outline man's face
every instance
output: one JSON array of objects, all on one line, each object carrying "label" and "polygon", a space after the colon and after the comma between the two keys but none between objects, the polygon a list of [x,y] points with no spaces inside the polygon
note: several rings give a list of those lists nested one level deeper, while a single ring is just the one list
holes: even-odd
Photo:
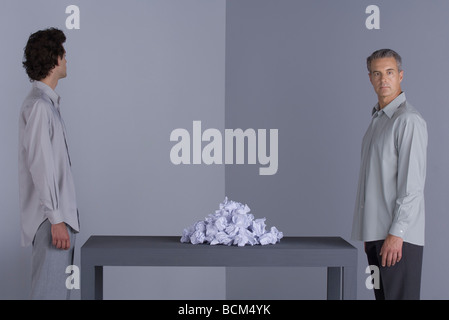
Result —
[{"label": "man's face", "polygon": [[394,57],[388,57],[384,58],[376,59],[371,62],[371,71],[369,77],[375,91],[378,96],[379,100],[387,101],[389,100],[390,102],[400,94],[402,90],[400,84],[403,78],[403,71],[399,72],[396,61]]},{"label": "man's face", "polygon": [[57,72],[58,76],[59,79],[64,78],[67,76],[67,69],[66,65],[67,63],[66,58],[66,54],[64,53],[62,58],[60,57],[58,57],[58,64],[59,65],[55,66],[55,71]]}]

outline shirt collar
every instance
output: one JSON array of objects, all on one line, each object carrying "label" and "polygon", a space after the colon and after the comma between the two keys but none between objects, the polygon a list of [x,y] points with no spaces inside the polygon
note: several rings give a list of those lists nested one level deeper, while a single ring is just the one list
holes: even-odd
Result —
[{"label": "shirt collar", "polygon": [[55,107],[59,107],[60,97],[53,89],[46,84],[41,81],[34,81],[33,84],[33,86],[43,91],[50,99]]},{"label": "shirt collar", "polygon": [[377,103],[374,107],[372,111],[372,115],[373,115],[377,112],[383,112],[390,118],[391,118],[399,106],[406,101],[405,93],[403,92],[399,95],[391,102],[381,110],[379,110],[379,104]]}]

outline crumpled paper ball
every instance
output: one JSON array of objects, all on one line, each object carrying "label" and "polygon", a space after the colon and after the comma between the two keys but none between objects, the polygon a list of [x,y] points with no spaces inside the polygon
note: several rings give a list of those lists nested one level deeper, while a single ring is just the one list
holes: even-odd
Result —
[{"label": "crumpled paper ball", "polygon": [[198,221],[184,230],[180,241],[184,243],[200,244],[205,243],[212,245],[218,244],[244,246],[247,244],[254,245],[260,244],[261,245],[274,244],[280,241],[283,236],[282,232],[278,231],[276,227],[271,227],[270,231],[266,231],[265,218],[255,219],[248,206],[241,203],[229,200],[226,196],[224,200],[219,206],[219,210],[216,210],[214,214],[209,214],[204,220]]}]

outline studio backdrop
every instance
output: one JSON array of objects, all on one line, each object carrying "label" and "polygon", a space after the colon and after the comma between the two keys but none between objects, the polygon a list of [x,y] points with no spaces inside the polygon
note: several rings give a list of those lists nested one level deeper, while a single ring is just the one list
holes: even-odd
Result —
[{"label": "studio backdrop", "polygon": [[[446,252],[448,216],[449,171],[448,124],[449,79],[448,2],[443,0],[360,1],[344,0],[145,0],[118,1],[2,0],[0,14],[0,92],[1,96],[0,139],[0,299],[29,299],[31,249],[20,247],[20,218],[18,204],[17,150],[19,109],[31,86],[22,66],[23,49],[30,34],[40,29],[55,27],[65,31],[68,75],[55,89],[61,97],[61,110],[66,124],[81,223],[74,263],[80,267],[80,246],[92,235],[160,235],[181,236],[184,228],[214,212],[225,197],[248,205],[256,218],[266,218],[267,225],[276,227],[286,236],[340,236],[358,248],[357,299],[374,299],[374,294],[365,284],[367,263],[362,244],[350,239],[360,157],[361,142],[377,98],[368,79],[366,57],[379,48],[392,48],[403,57],[404,79],[402,85],[409,101],[420,111],[427,123],[429,136],[426,189],[426,230],[421,295],[423,299],[448,299],[449,256]],[[255,268],[105,267],[104,299],[324,299],[326,295],[326,268]],[[227,149],[225,133],[230,130],[255,133],[255,139]],[[72,299],[80,299],[79,289],[73,289]]]}]

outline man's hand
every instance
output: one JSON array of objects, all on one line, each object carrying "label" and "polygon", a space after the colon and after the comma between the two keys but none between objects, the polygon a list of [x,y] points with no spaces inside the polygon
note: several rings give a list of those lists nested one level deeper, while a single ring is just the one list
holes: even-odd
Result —
[{"label": "man's hand", "polygon": [[399,237],[389,234],[385,240],[381,249],[380,254],[382,257],[382,267],[388,266],[388,267],[396,265],[395,263],[400,261],[402,257],[402,251],[403,239]]},{"label": "man's hand", "polygon": [[52,243],[56,248],[66,250],[70,248],[70,238],[68,233],[67,228],[64,222],[59,223],[51,225]]}]

